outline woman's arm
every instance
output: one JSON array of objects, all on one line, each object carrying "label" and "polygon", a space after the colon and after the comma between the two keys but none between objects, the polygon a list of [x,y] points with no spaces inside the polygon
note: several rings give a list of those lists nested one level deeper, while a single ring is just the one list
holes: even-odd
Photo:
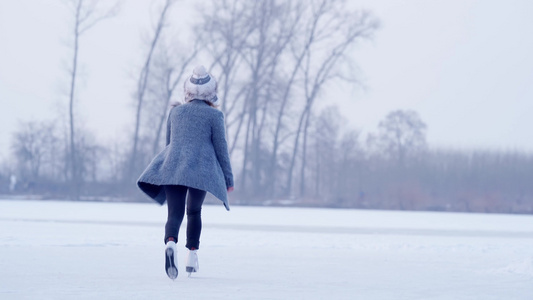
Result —
[{"label": "woman's arm", "polygon": [[226,183],[226,188],[228,189],[234,186],[232,170],[227,145],[225,128],[224,117],[223,112],[217,111],[216,117],[213,123],[212,132],[212,140],[216,155],[219,163],[223,171]]}]

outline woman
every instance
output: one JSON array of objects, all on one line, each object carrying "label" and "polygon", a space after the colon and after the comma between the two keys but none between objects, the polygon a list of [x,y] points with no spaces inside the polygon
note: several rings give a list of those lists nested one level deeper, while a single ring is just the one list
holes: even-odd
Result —
[{"label": "woman", "polygon": [[192,76],[184,82],[185,104],[174,106],[170,111],[167,123],[166,148],[156,156],[141,175],[137,183],[138,187],[151,198],[162,205],[166,200],[168,207],[168,216],[165,228],[165,267],[167,274],[171,279],[175,279],[178,274],[176,259],[176,246],[179,230],[187,206],[187,216],[186,247],[189,251],[186,267],[186,271],[190,274],[198,271],[198,262],[197,253],[202,226],[201,217],[201,208],[207,191],[212,194],[223,202],[224,206],[229,210],[227,193],[233,191],[233,176],[226,143],[224,116],[216,107],[218,101],[217,94],[217,84],[214,78],[208,74],[203,66],[194,67]]}]

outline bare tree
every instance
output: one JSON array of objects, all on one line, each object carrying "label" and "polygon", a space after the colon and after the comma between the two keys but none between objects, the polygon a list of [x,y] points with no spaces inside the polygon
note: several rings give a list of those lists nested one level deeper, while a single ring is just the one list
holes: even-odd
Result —
[{"label": "bare tree", "polygon": [[[312,154],[311,157],[314,157],[314,180],[310,180],[313,184],[315,197],[326,197],[331,195],[333,190],[338,192],[338,183],[339,163],[342,154],[338,149],[340,129],[345,122],[336,105],[323,109],[318,116],[314,116],[312,130],[313,131],[311,144],[315,144],[310,149]],[[304,173],[300,178],[300,195],[303,197],[308,195],[305,189],[307,179]],[[304,172],[305,168],[303,160],[301,160],[301,171]]]},{"label": "bare tree", "polygon": [[244,59],[241,53],[247,42],[255,30],[251,23],[250,8],[255,6],[249,1],[244,0],[222,1],[213,0],[198,8],[203,18],[202,23],[195,28],[195,33],[202,35],[202,42],[207,54],[211,56],[212,63],[209,68],[214,74],[218,81],[221,104],[221,109],[224,113],[228,138],[230,155],[232,157],[242,136],[241,132],[245,123],[249,104],[246,97],[249,92],[249,86],[241,82],[246,71],[243,67]]},{"label": "bare tree", "polygon": [[94,135],[90,132],[83,128],[79,128],[78,131],[76,145],[78,152],[78,163],[79,173],[82,180],[96,182],[105,176],[99,173],[104,155],[107,151],[105,147],[98,144]]},{"label": "bare tree", "polygon": [[252,191],[257,196],[257,191],[261,190],[261,171],[267,168],[263,162],[261,146],[263,130],[269,109],[268,107],[275,98],[271,97],[274,84],[282,56],[294,34],[292,15],[288,13],[291,9],[291,2],[281,4],[274,1],[262,1],[253,11],[253,19],[256,25],[254,36],[243,49],[243,57],[249,67],[250,75],[249,93],[247,93],[248,113],[248,120],[246,128],[243,163],[241,176],[242,186],[246,188],[246,181],[248,169],[248,164],[250,164]]},{"label": "bare tree", "polygon": [[366,168],[364,163],[365,159],[365,154],[359,142],[360,131],[352,130],[345,133],[341,138],[338,149],[338,169],[335,181],[337,183],[338,191],[341,196],[342,201],[349,201],[346,206],[351,207],[361,207],[362,198],[364,194],[362,181],[364,177],[363,173]]},{"label": "bare tree", "polygon": [[427,145],[425,135],[426,125],[420,118],[417,112],[410,110],[403,111],[401,110],[396,110],[388,114],[385,119],[379,123],[379,130],[378,139],[382,149],[392,158],[396,160],[399,166],[404,166],[406,158],[414,155],[426,149]]},{"label": "bare tree", "polygon": [[292,185],[292,176],[300,141],[300,135],[303,134],[304,138],[302,160],[305,167],[306,161],[307,136],[310,115],[317,97],[325,84],[334,80],[347,79],[339,70],[338,64],[342,62],[350,63],[352,58],[345,54],[358,40],[371,38],[373,34],[379,25],[376,19],[369,13],[365,11],[350,11],[346,8],[345,1],[320,0],[312,2],[312,20],[316,20],[318,28],[314,29],[314,38],[315,48],[307,51],[304,56],[305,62],[301,68],[304,84],[305,105],[300,115],[293,150],[292,157],[288,172],[287,183],[287,192],[291,193]]},{"label": "bare tree", "polygon": [[[203,6],[199,8],[204,19],[202,23],[195,28],[195,33],[199,34],[203,36],[202,42],[204,46],[212,56],[213,62],[209,70],[218,69],[217,76],[220,89],[222,93],[221,98],[222,105],[221,109],[226,116],[226,121],[231,118],[237,103],[236,99],[229,100],[229,96],[236,85],[235,80],[239,66],[242,61],[241,50],[245,45],[247,40],[254,31],[254,27],[249,25],[249,1],[236,0],[234,1],[211,1],[207,7]],[[237,95],[242,95],[244,90],[234,93]]]},{"label": "bare tree", "polygon": [[99,6],[100,4],[98,0],[70,0],[67,2],[74,16],[73,41],[73,53],[71,69],[69,71],[70,81],[69,104],[69,135],[70,147],[69,151],[70,155],[71,177],[74,190],[73,198],[78,199],[79,195],[79,187],[81,180],[76,147],[75,143],[76,137],[74,110],[76,82],[78,71],[78,57],[80,37],[89,29],[104,19],[114,16],[118,10],[118,6],[116,5],[109,9],[101,10]]},{"label": "bare tree", "polygon": [[258,192],[267,167],[267,157],[264,137],[265,131],[270,130],[269,120],[274,117],[274,108],[279,98],[277,84],[283,82],[280,78],[283,56],[296,29],[293,10],[295,1],[276,1],[272,0],[256,2],[235,0],[233,1],[212,1],[209,5],[213,8],[205,14],[204,26],[198,29],[206,31],[206,48],[212,56],[212,66],[218,70],[222,104],[222,110],[226,115],[227,128],[230,133],[230,151],[232,155],[239,145],[242,152],[242,159],[240,179],[240,186],[246,190]]},{"label": "bare tree", "polygon": [[[274,193],[275,189],[273,188],[276,184],[277,172],[276,164],[278,156],[278,152],[281,142],[281,131],[283,127],[286,110],[291,91],[292,89],[303,60],[315,40],[315,35],[321,15],[319,13],[315,18],[307,20],[303,27],[305,28],[302,46],[298,43],[302,41],[294,38],[291,47],[295,63],[291,66],[290,75],[284,87],[275,125],[275,129],[274,133],[272,151],[269,168],[271,181],[270,182],[271,185],[269,190]],[[302,2],[298,2],[292,10],[295,13],[293,19],[292,24],[288,25],[296,32],[291,33],[293,37],[296,34],[301,34],[297,28],[305,21],[302,21],[305,11],[305,4]]]},{"label": "bare tree", "polygon": [[138,164],[137,160],[138,156],[138,147],[140,140],[141,113],[142,111],[148,84],[152,63],[151,64],[153,55],[166,23],[169,10],[176,1],[170,0],[165,0],[163,7],[161,10],[147,54],[142,68],[138,78],[135,96],[136,100],[136,113],[134,130],[131,154],[130,155],[128,171],[124,179],[131,180],[136,173]]},{"label": "bare tree", "polygon": [[[310,2],[301,0],[283,1],[272,0],[256,2],[233,0],[231,1],[211,1],[212,10],[204,14],[204,27],[198,27],[206,33],[206,48],[212,56],[213,66],[219,69],[223,100],[222,109],[226,114],[227,127],[230,132],[230,154],[238,148],[241,158],[239,180],[241,188],[254,198],[271,196],[275,194],[277,183],[283,175],[277,169],[288,167],[279,161],[280,150],[284,147],[292,149],[293,154],[289,164],[289,191],[291,184],[293,169],[301,142],[299,137],[304,136],[305,149],[307,142],[307,130],[314,101],[325,82],[343,75],[337,72],[336,63],[352,60],[345,57],[346,50],[359,39],[370,37],[378,23],[369,14],[348,12],[344,1],[314,0]],[[286,116],[304,99],[304,111],[299,113],[299,123]],[[290,138],[295,137],[294,147],[284,145]]]},{"label": "bare tree", "polygon": [[50,161],[50,157],[54,154],[58,138],[55,134],[55,124],[52,122],[41,122],[31,121],[29,122],[21,123],[19,128],[13,135],[12,147],[19,166],[19,172],[26,173],[28,178],[34,181],[39,179],[41,174],[43,165]]},{"label": "bare tree", "polygon": [[[154,121],[147,127],[154,130],[148,133],[153,139],[151,156],[155,155],[160,149],[162,144],[163,128],[171,102],[175,97],[177,88],[182,88],[184,76],[191,65],[191,63],[196,57],[200,49],[198,40],[194,43],[194,47],[190,52],[186,52],[182,49],[176,49],[164,43],[160,44],[157,51],[154,54],[152,75],[148,81],[147,86],[147,100],[150,104],[146,111],[146,119]],[[176,99],[175,102],[180,102]]]}]

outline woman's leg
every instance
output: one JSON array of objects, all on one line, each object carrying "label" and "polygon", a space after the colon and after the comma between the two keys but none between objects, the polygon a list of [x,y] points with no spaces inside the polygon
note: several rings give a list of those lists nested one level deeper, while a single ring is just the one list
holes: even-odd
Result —
[{"label": "woman's leg", "polygon": [[167,221],[165,227],[165,244],[169,238],[173,238],[176,243],[178,240],[178,236],[180,227],[184,217],[185,207],[185,201],[187,193],[187,187],[178,185],[168,185],[164,187],[166,195],[168,210],[168,214]]},{"label": "woman's leg", "polygon": [[199,249],[199,241],[202,227],[201,214],[201,209],[206,195],[205,191],[192,188],[189,188],[189,191],[187,199],[187,216],[188,220],[187,225],[187,240],[186,247],[191,250]]}]

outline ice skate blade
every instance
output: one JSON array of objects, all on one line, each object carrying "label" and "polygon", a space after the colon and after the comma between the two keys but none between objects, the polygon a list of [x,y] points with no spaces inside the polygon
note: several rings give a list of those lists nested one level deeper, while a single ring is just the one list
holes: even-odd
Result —
[{"label": "ice skate blade", "polygon": [[167,270],[167,274],[170,279],[175,280],[177,278],[178,274],[177,269],[175,268],[170,268],[168,269]]},{"label": "ice skate blade", "polygon": [[165,263],[167,276],[171,279],[174,280],[176,279],[178,275],[178,271],[176,265],[175,267],[174,252],[173,250],[169,248],[170,249],[166,249],[166,261]]}]

